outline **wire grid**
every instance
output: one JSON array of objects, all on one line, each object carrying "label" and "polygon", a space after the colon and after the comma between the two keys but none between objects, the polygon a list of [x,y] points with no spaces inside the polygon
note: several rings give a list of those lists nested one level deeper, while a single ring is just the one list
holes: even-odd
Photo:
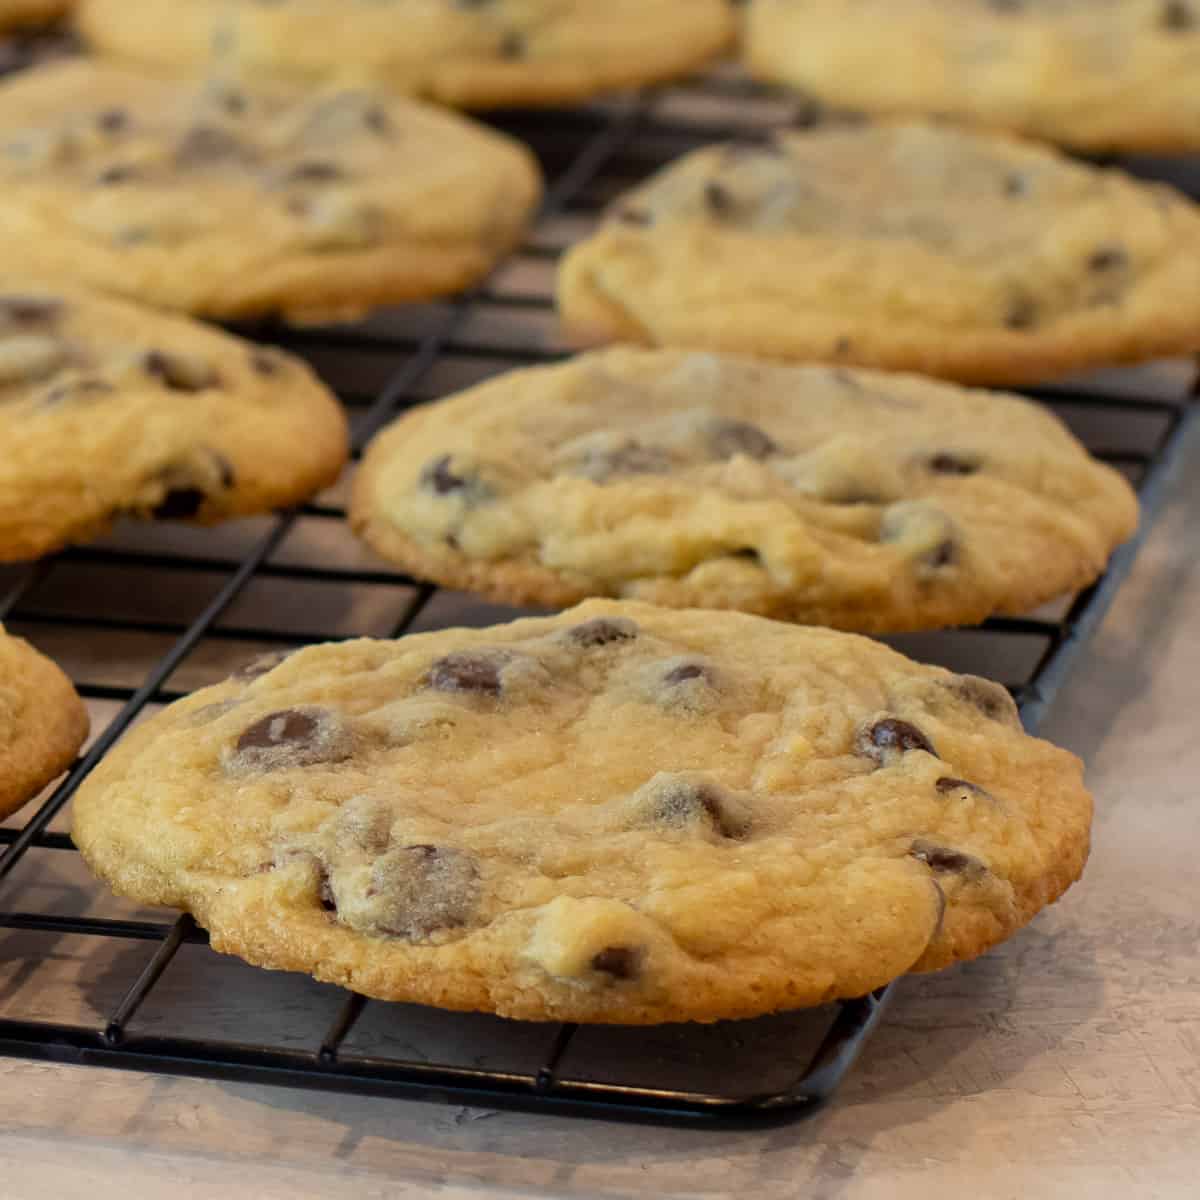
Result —
[{"label": "wire grid", "polygon": [[[125,526],[111,538],[20,570],[0,572],[0,617],[68,665],[84,698],[114,714],[73,770],[26,821],[0,828],[0,955],[28,975],[78,941],[87,945],[75,991],[102,993],[72,1017],[45,1011],[27,986],[0,992],[0,1053],[59,1061],[485,1105],[650,1120],[741,1123],[794,1117],[833,1095],[883,1011],[890,989],[821,1010],[716,1026],[631,1030],[532,1025],[371,1001],[297,976],[272,976],[214,954],[189,916],[164,923],[159,912],[128,912],[77,871],[78,857],[61,826],[63,811],[89,771],[131,723],[261,651],[366,632],[400,636],[411,630],[503,615],[390,570],[354,547],[344,527],[343,486],[294,511],[213,532],[166,526]],[[356,458],[371,434],[401,409],[506,369],[556,359],[566,350],[555,339],[551,286],[557,252],[589,227],[612,196],[684,151],[714,138],[754,137],[796,117],[802,106],[720,70],[700,82],[570,112],[498,115],[496,123],[534,145],[552,182],[541,219],[525,245],[480,288],[452,301],[381,314],[352,327],[296,329],[268,322],[241,331],[301,353],[336,387],[351,413]],[[1015,693],[1028,726],[1035,726],[1132,563],[1137,542],[1119,550],[1104,580],[1071,601],[1027,619],[993,619],[977,629],[888,639],[916,656],[1003,679]],[[1037,391],[1098,454],[1125,471],[1141,491],[1147,526],[1195,410],[1188,402],[1188,371],[1126,373],[1102,385]],[[194,1035],[196,996],[218,993],[232,970],[267,1018],[220,1014]],[[66,909],[41,884],[65,862],[76,875]],[[140,669],[127,679],[107,665],[110,645]],[[303,624],[281,616],[282,594],[302,598]]]}]

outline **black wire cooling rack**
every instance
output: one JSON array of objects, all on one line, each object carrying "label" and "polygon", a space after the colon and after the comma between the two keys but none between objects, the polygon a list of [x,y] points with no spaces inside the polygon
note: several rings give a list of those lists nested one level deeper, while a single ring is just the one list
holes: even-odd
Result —
[{"label": "black wire cooling rack", "polygon": [[[342,487],[295,511],[211,530],[129,524],[104,541],[25,568],[0,570],[0,617],[66,665],[97,718],[98,736],[68,776],[40,805],[0,829],[0,1053],[51,1061],[550,1112],[712,1124],[791,1119],[832,1096],[883,1012],[889,990],[817,1010],[749,1021],[643,1030],[526,1024],[367,1000],[300,976],[267,973],[214,953],[189,916],[171,920],[117,900],[89,879],[65,832],[65,811],[80,782],[124,731],[148,712],[228,673],[231,664],[265,650],[357,634],[391,635],[505,614],[383,568],[358,547],[345,527]],[[497,115],[496,123],[534,145],[552,182],[543,214],[528,242],[480,288],[453,301],[384,313],[351,327],[293,329],[273,323],[242,331],[301,353],[336,387],[351,413],[356,449],[399,410],[507,369],[560,357],[550,296],[556,253],[591,224],[611,196],[683,151],[714,138],[753,137],[796,116],[796,102],[749,86],[731,71],[720,71],[700,82],[569,112]],[[1137,541],[1119,550],[1102,581],[1061,606],[1024,619],[995,619],[976,629],[890,639],[915,656],[1002,679],[1014,691],[1028,727],[1035,727],[1132,564]],[[1194,412],[1188,365],[1175,363],[1038,392],[1097,454],[1124,470],[1140,491],[1148,527]]]}]

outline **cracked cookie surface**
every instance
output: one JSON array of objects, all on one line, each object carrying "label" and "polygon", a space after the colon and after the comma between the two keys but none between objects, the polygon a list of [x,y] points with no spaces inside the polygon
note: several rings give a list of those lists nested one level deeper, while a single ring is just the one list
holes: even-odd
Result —
[{"label": "cracked cookie surface", "polygon": [[562,615],[485,628],[319,646],[257,664],[137,725],[86,781],[75,799],[73,836],[92,868],[120,894],[192,911],[218,948],[263,966],[302,971],[374,996],[526,1018],[634,1023],[749,1016],[863,993],[910,969],[933,969],[980,953],[1018,928],[1077,878],[1086,859],[1091,806],[1075,756],[1023,733],[1009,694],[995,683],[919,665],[868,639],[743,616],[595,600]]},{"label": "cracked cookie surface", "polygon": [[234,65],[249,71],[309,80],[340,76],[367,78],[399,91],[462,107],[558,104],[581,100],[598,93],[667,79],[698,68],[731,41],[735,26],[726,0],[443,0],[193,0],[83,0],[77,20],[84,35],[97,50],[151,65],[196,69],[213,63]]},{"label": "cracked cookie surface", "polygon": [[422,577],[510,602],[562,606],[592,595],[620,596],[680,607],[734,608],[787,619],[871,632],[966,624],[996,612],[1019,613],[1093,580],[1137,523],[1137,501],[1119,473],[1093,459],[1049,411],[1019,397],[869,371],[784,365],[692,352],[619,348],[585,355],[567,363],[509,373],[449,399],[412,410],[374,440],[356,480],[350,520],[375,549]]},{"label": "cracked cookie surface", "polygon": [[751,72],[763,79],[792,85],[833,104],[878,113],[935,113],[1017,131],[1091,151],[1134,150],[1184,152],[1200,148],[1200,4],[1195,0],[964,0],[950,5],[941,0],[751,0],[745,19],[744,55]]},{"label": "cracked cookie surface", "polygon": [[482,276],[519,239],[540,195],[539,170],[525,147],[453,113],[370,89],[333,86],[319,90],[210,81],[177,83],[85,61],[51,65],[0,84],[0,251],[7,269],[59,274],[152,304],[225,319],[281,312],[302,317],[356,316],[379,304],[424,298],[458,290]]},{"label": "cracked cookie surface", "polygon": [[559,272],[559,306],[568,330],[582,341],[621,340],[908,370],[970,382],[1019,383],[1090,367],[1200,350],[1200,209],[1170,187],[1136,181],[1120,171],[1079,164],[1044,146],[917,122],[865,126],[829,126],[780,135],[765,144],[714,146],[689,154],[619,200],[600,229],[567,252]]},{"label": "cracked cookie surface", "polygon": [[71,764],[88,733],[89,721],[85,707],[62,671],[24,640],[8,634],[0,624],[0,819],[15,812]]},{"label": "cracked cookie surface", "polygon": [[347,456],[347,428],[341,406],[304,364],[290,355],[181,318],[64,286],[2,274],[0,278],[0,435],[5,449],[0,464],[0,560],[30,559],[100,534],[121,514],[211,522],[295,503],[335,481]]}]

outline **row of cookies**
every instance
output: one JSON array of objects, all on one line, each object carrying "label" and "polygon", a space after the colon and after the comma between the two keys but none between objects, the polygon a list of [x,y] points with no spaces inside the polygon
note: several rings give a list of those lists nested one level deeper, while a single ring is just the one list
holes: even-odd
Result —
[{"label": "row of cookies", "polygon": [[[194,911],[218,946],[268,966],[301,969],[375,995],[534,1017],[637,1022],[739,1016],[861,993],[902,973],[970,957],[1012,932],[1080,873],[1091,807],[1075,759],[1024,734],[1003,688],[913,664],[869,641],[732,614],[657,609],[624,601],[492,630],[324,647],[260,664],[140,725],[87,781],[77,796],[74,836],[95,870],[122,893]],[[429,575],[517,599],[561,604],[597,591],[878,629],[944,623],[1030,603],[1091,577],[1135,518],[1130,491],[1044,412],[1021,400],[844,367],[777,366],[724,354],[620,349],[500,381],[407,416],[375,445],[357,485],[353,519],[374,543]],[[94,301],[115,326],[126,305],[68,296],[58,309],[42,293],[18,318],[51,327],[24,336],[66,346],[35,384],[38,395],[91,374],[131,381],[135,397],[162,380],[178,402],[264,380],[261,404],[283,394],[254,351],[210,330],[139,326],[169,345],[89,352],[86,323],[70,324]],[[137,507],[207,515],[212,493],[236,492],[238,444],[189,443],[185,474],[160,469]],[[701,247],[680,278],[702,272],[717,180],[698,211],[687,204],[630,222],[653,247],[679,237]],[[114,182],[158,199],[160,217],[185,208],[156,129]],[[218,153],[207,173],[250,173],[261,190],[237,215],[254,220],[274,161],[256,139],[249,155]],[[235,418],[226,396],[211,396],[190,434],[214,432]],[[146,277],[153,288],[190,238],[188,220]],[[769,225],[745,236],[771,252],[790,243]],[[843,358],[879,320],[867,305]],[[137,422],[163,411],[159,395],[145,397]],[[85,131],[126,122],[89,113]],[[899,270],[884,248],[878,274]],[[954,237],[930,242],[954,258]],[[826,240],[853,241],[854,223]]]},{"label": "row of cookies", "polygon": [[[941,0],[748,0],[741,18],[742,58],[757,78],[792,86],[826,103],[875,114],[938,114],[1033,135],[1089,151],[1142,150],[1176,152],[1200,149],[1200,6],[1193,0],[1121,0],[1101,6],[1082,0],[1049,5],[1012,0],[973,0],[950,11]],[[644,84],[686,72],[730,46],[736,34],[734,8],[724,0],[611,0],[607,3],[498,0],[307,0],[192,0],[182,8],[170,0],[3,0],[0,25],[46,20],[74,8],[81,36],[96,51],[157,69],[204,71],[218,65],[257,75],[314,81],[346,74],[462,107],[567,103],[615,88]]]}]

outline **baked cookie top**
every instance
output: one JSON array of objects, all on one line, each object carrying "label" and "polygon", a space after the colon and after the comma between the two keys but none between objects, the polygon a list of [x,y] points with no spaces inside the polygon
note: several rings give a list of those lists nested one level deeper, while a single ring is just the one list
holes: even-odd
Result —
[{"label": "baked cookie top", "polygon": [[905,0],[751,0],[745,18],[744,55],[751,72],[761,78],[798,86],[834,104],[880,113],[937,113],[1028,133],[1087,150],[1191,151],[1200,148],[1200,4],[1195,0]]},{"label": "baked cookie top", "polygon": [[70,765],[87,735],[89,724],[86,709],[61,670],[22,639],[8,634],[0,624],[0,818],[6,817],[20,808]]},{"label": "baked cookie top", "polygon": [[103,532],[116,516],[128,514],[211,522],[297,502],[336,480],[347,455],[347,428],[341,406],[300,360],[188,320],[62,286],[0,274],[0,555],[0,560],[33,558]]},{"label": "baked cookie top", "polygon": [[1137,523],[1137,502],[1121,475],[1093,459],[1050,412],[1017,396],[973,391],[924,379],[841,368],[788,366],[694,352],[616,349],[586,355],[566,364],[514,372],[402,417],[372,443],[356,481],[351,517],[356,528],[376,549],[421,576],[511,602],[562,605],[599,593],[675,606],[733,608],[834,627],[879,631],[968,623],[996,612],[1018,613],[1093,580]]},{"label": "baked cookie top", "polygon": [[1091,805],[1075,756],[1024,734],[1008,692],[988,681],[915,664],[872,640],[737,615],[595,601],[558,616],[484,629],[308,647],[275,666],[270,659],[177,704],[131,731],[77,793],[73,836],[92,868],[122,895],[190,910],[211,933],[214,947],[265,966],[303,971],[377,997],[526,1018],[635,1023],[748,1016],[863,994],[901,973],[974,956],[1011,933],[1076,879],[1086,858]]},{"label": "baked cookie top", "polygon": [[81,60],[44,67],[0,85],[0,252],[7,268],[59,273],[154,304],[223,318],[277,311],[305,315],[361,313],[374,305],[454,291],[477,279],[519,239],[540,193],[539,171],[525,147],[455,114],[375,91],[333,87],[318,91],[212,82],[179,84]]},{"label": "baked cookie top", "polygon": [[900,123],[875,126],[830,126],[781,135],[765,145],[714,146],[691,153],[621,199],[599,231],[568,252],[561,269],[558,300],[567,326],[582,340],[627,340],[759,353],[774,357],[862,363],[976,382],[1025,382],[1083,367],[1194,352],[1200,347],[1200,209],[1168,187],[1070,161],[1051,149],[1001,136],[986,136],[931,124]]},{"label": "baked cookie top", "polygon": [[731,41],[735,29],[732,14],[724,0],[448,0],[197,0],[83,0],[77,17],[80,30],[97,50],[148,64],[196,69],[211,63],[235,64],[251,72],[314,80],[333,76],[370,79],[396,90],[466,107],[555,104],[583,99],[600,92],[652,82],[694,70]]}]

